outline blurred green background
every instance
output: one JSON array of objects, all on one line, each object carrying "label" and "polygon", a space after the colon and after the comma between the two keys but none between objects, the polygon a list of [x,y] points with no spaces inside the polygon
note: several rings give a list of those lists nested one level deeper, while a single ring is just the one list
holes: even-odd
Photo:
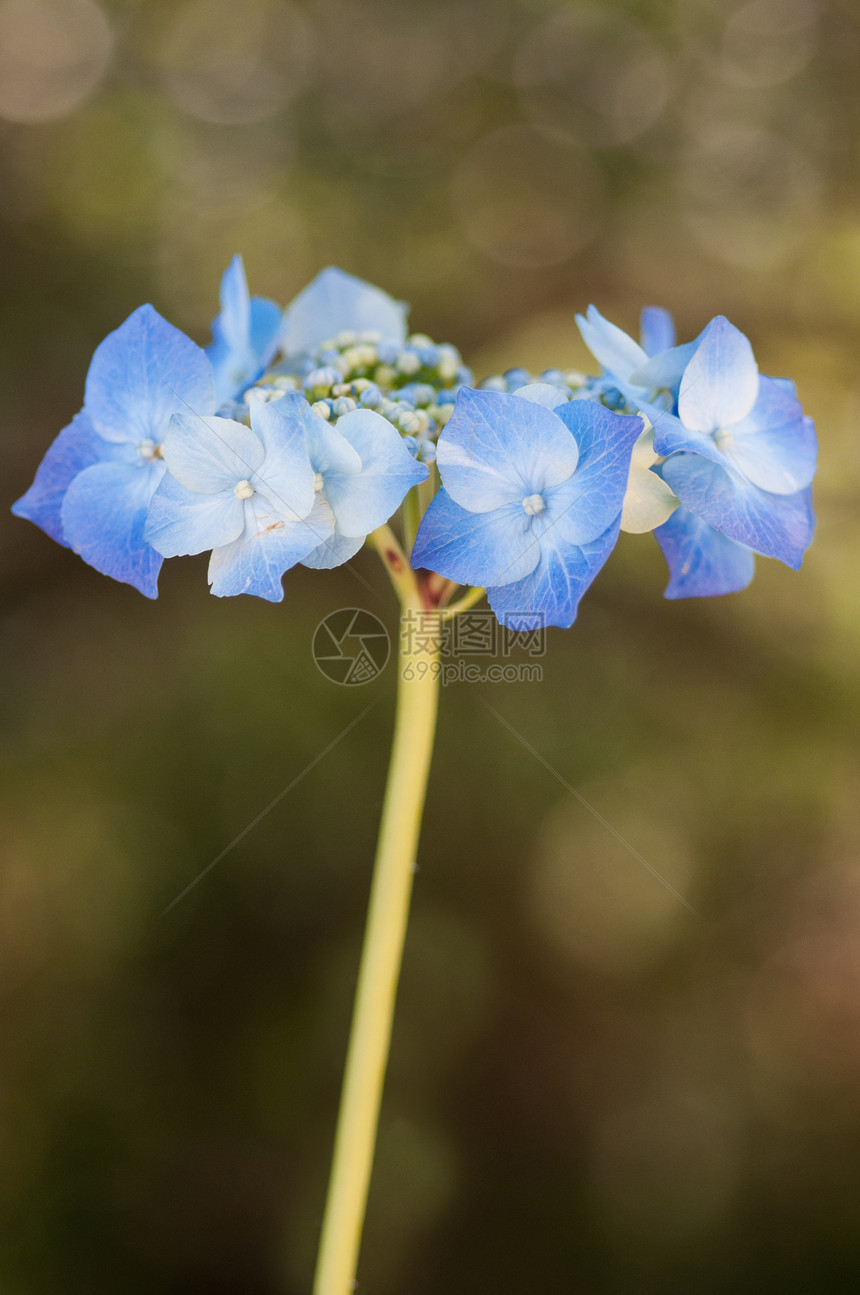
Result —
[{"label": "blurred green background", "polygon": [[[0,1287],[5,1295],[303,1295],[310,1287],[392,718],[393,669],[363,689],[329,684],[309,655],[314,626],[331,610],[360,605],[394,626],[393,602],[372,553],[334,573],[290,572],[283,606],[208,596],[204,558],[167,564],[156,604],[98,575],[9,512],[53,437],[79,407],[93,347],[144,300],[204,343],[227,260],[241,250],[255,291],[286,301],[323,266],[334,262],[411,301],[413,327],[458,344],[480,375],[514,365],[586,365],[572,315],[590,302],[631,331],[643,303],[669,306],[685,339],[722,312],[752,337],[763,372],[793,376],[820,432],[819,536],[800,574],[763,560],[752,588],[728,599],[666,603],[664,564],[651,537],[624,537],[570,632],[552,631],[542,684],[448,687],[443,704],[359,1284],[374,1295],[857,1290],[860,1274],[860,827],[858,815],[860,386],[860,11],[847,0],[554,4],[533,0],[402,2],[0,0],[0,220],[2,224],[2,710],[0,977],[3,1017]],[[693,916],[497,721],[486,701],[694,906]],[[170,913],[161,912],[371,701],[376,705]]]}]

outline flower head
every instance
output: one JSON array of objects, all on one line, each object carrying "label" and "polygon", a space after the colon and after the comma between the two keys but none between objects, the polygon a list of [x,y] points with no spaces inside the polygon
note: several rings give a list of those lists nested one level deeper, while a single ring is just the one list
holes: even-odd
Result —
[{"label": "flower head", "polygon": [[748,339],[722,316],[709,323],[682,375],[675,414],[640,404],[654,423],[654,448],[658,455],[667,457],[659,472],[686,509],[723,534],[762,555],[774,557],[797,569],[812,537],[814,522],[809,487],[816,469],[817,448],[814,424],[805,416],[790,382],[760,376]]},{"label": "flower head", "polygon": [[164,458],[169,471],[153,497],[146,534],[151,544],[165,557],[213,550],[208,575],[216,597],[250,593],[272,602],[283,599],[282,575],[299,561],[314,567],[333,567],[347,560],[361,547],[368,532],[389,519],[412,484],[427,477],[427,468],[414,461],[389,423],[371,410],[354,410],[332,425],[315,413],[299,393],[288,393],[277,400],[251,403],[251,427],[226,418],[201,418],[186,414],[175,416],[164,444]]},{"label": "flower head", "polygon": [[487,586],[490,603],[502,623],[515,628],[541,614],[547,624],[569,626],[575,618],[579,600],[616,543],[632,447],[642,428],[641,421],[586,402],[565,402],[554,409],[524,396],[466,389],[459,394],[453,415],[438,439],[437,456],[443,486],[420,523],[412,560],[460,583]]},{"label": "flower head", "polygon": [[203,351],[147,304],[139,308],[97,347],[86,379],[84,409],[61,434],[48,451],[30,490],[12,507],[16,514],[34,521],[52,537],[77,551],[88,564],[113,578],[132,584],[148,597],[155,597],[161,559],[143,536],[150,501],[165,471],[161,446],[173,414],[190,408],[207,415],[215,408],[212,368]]}]

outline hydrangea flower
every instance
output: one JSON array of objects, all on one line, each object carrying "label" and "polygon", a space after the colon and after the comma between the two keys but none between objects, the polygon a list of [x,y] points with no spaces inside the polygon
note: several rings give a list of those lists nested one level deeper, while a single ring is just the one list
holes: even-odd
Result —
[{"label": "hydrangea flower", "polygon": [[[809,486],[816,469],[817,448],[814,424],[804,415],[791,383],[759,375],[748,339],[722,316],[709,323],[681,378],[677,415],[641,405],[654,423],[654,451],[667,458],[658,471],[688,512],[725,536],[765,556],[775,557],[797,570],[812,537],[814,522]],[[681,516],[670,533],[675,534],[684,522]]]},{"label": "hydrangea flower", "polygon": [[380,289],[335,267],[327,267],[293,300],[285,312],[281,343],[286,356],[297,356],[314,350],[345,332],[374,334],[377,342],[400,347],[406,342],[408,308]]},{"label": "hydrangea flower", "polygon": [[277,351],[284,318],[281,308],[275,302],[259,297],[250,297],[242,257],[236,255],[222,277],[220,292],[221,312],[212,325],[213,340],[206,352],[214,369],[217,406],[221,408],[228,402],[239,397],[265,371]]},{"label": "hydrangea flower", "polygon": [[208,577],[216,597],[250,593],[272,602],[283,599],[282,575],[299,561],[313,567],[331,567],[344,562],[360,548],[368,532],[389,519],[412,484],[427,477],[427,469],[413,460],[390,423],[370,410],[356,410],[342,417],[334,427],[314,412],[299,393],[289,393],[278,399],[251,403],[251,428],[229,419],[176,415],[164,443],[164,459],[169,469],[152,501],[146,537],[164,557],[212,550]]},{"label": "hydrangea flower", "polygon": [[413,551],[413,564],[429,568],[461,584],[486,585],[489,602],[502,624],[515,629],[533,625],[537,615],[547,624],[570,626],[575,618],[579,601],[616,543],[633,443],[642,431],[641,419],[618,415],[594,403],[567,401],[554,409],[519,395],[464,389],[458,397],[453,414],[439,438],[436,454],[443,486],[422,520]]},{"label": "hydrangea flower", "polygon": [[750,583],[754,574],[754,555],[750,548],[731,539],[685,508],[680,505],[666,522],[654,532],[669,567],[671,577],[663,596],[669,599],[722,595],[740,591]]},{"label": "hydrangea flower", "polygon": [[165,471],[161,446],[174,412],[191,409],[205,415],[214,412],[215,402],[212,368],[204,352],[148,305],[139,308],[97,347],[87,374],[84,409],[51,445],[28,492],[13,506],[13,512],[34,521],[54,539],[73,549],[96,570],[132,585],[149,598],[155,598],[161,558],[143,538],[150,501]]}]

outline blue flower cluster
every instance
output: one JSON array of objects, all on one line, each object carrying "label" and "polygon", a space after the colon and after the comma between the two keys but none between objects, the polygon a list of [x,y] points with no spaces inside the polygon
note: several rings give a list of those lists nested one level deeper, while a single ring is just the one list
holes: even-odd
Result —
[{"label": "blue flower cluster", "polygon": [[798,567],[814,531],[810,487],[816,464],[816,435],[789,381],[760,376],[747,338],[719,316],[692,343],[677,346],[671,317],[658,307],[644,310],[639,343],[590,308],[577,323],[602,372],[512,369],[475,385],[456,348],[407,331],[407,308],[380,290],[333,267],[323,271],[286,309],[250,294],[240,257],[224,273],[211,344],[204,350],[145,305],[97,347],[87,376],[83,409],[50,447],[28,492],[12,507],[100,571],[155,597],[162,558],[210,551],[209,582],[218,597],[248,592],[273,602],[283,598],[282,575],[294,565],[330,568],[349,560],[418,485],[420,518],[411,563],[461,585],[484,586],[499,621],[512,628],[574,622],[580,599],[610,554],[621,530],[655,533],[671,570],[667,598],[725,594],[750,583],[755,552]]}]

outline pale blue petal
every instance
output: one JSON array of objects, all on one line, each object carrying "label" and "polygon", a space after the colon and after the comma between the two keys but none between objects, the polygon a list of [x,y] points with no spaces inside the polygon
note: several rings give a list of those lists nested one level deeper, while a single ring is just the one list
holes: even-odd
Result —
[{"label": "pale blue petal", "polygon": [[687,451],[702,455],[717,464],[724,465],[726,461],[724,453],[717,447],[712,435],[690,430],[686,428],[677,416],[656,407],[640,399],[636,405],[652,424],[654,432],[654,449],[657,455],[667,457],[679,451]]},{"label": "pale blue petal", "polygon": [[630,384],[647,392],[670,391],[677,396],[683,374],[686,368],[699,346],[701,340],[701,336],[689,343],[659,352],[634,371],[630,376]]},{"label": "pale blue petal", "polygon": [[46,453],[38,469],[33,483],[27,492],[11,506],[14,515],[31,520],[58,543],[68,546],[63,534],[61,518],[61,505],[71,481],[84,469],[96,463],[122,457],[128,453],[127,448],[106,441],[95,432],[86,414],[82,412],[74,416],[71,424],[61,431]]},{"label": "pale blue petal", "polygon": [[214,379],[211,365],[204,352],[182,333],[162,318],[150,304],[138,309],[96,349],[86,380],[85,409],[96,431],[108,441],[138,443],[149,440],[161,444],[173,413],[212,414],[215,408]]},{"label": "pale blue petal", "polygon": [[627,382],[634,370],[644,364],[648,357],[644,349],[620,328],[606,320],[594,306],[589,305],[586,318],[577,314],[576,321],[584,341],[605,372],[623,382]]},{"label": "pale blue petal", "polygon": [[533,570],[540,557],[540,544],[532,534],[531,523],[534,519],[528,516],[520,504],[508,504],[490,512],[472,513],[462,508],[442,489],[433,498],[420,524],[411,556],[412,566],[428,569],[464,585],[500,585],[519,580]]},{"label": "pale blue petal", "polygon": [[360,465],[358,457],[322,418],[314,413],[302,395],[294,392],[274,401],[254,403],[251,408],[251,422],[254,430],[260,437],[265,449],[265,461],[253,483],[286,517],[303,518],[310,512],[314,502],[314,468],[309,457],[308,442],[315,438],[319,424],[324,430],[322,435],[337,440],[336,452],[357,470]]},{"label": "pale blue petal", "polygon": [[333,470],[325,474],[325,495],[334,513],[339,533],[345,536],[364,536],[385,523],[394,513],[411,487],[427,479],[429,474],[427,466],[416,461],[405,446],[401,436],[385,418],[370,410],[356,410],[341,417],[336,424],[336,430],[358,454],[361,464],[360,472],[345,474]]},{"label": "pale blue petal", "polygon": [[232,488],[216,494],[189,491],[167,472],[151,500],[144,538],[164,557],[197,554],[231,542],[242,533],[244,526],[243,502]]},{"label": "pale blue petal", "polygon": [[132,585],[147,597],[157,597],[157,578],[163,559],[145,540],[144,531],[151,498],[166,470],[161,462],[132,462],[115,461],[98,463],[85,469],[74,478],[66,493],[61,510],[63,530],[70,546],[90,565],[102,573]]},{"label": "pale blue petal", "polygon": [[367,536],[348,537],[338,534],[334,534],[302,560],[302,565],[315,569],[330,569],[343,564],[353,557],[361,549]]},{"label": "pale blue petal", "polygon": [[236,353],[243,353],[249,346],[251,327],[251,316],[250,299],[243,259],[240,255],[235,255],[224,273],[220,287],[220,315],[213,325],[213,333],[217,329],[227,346]]},{"label": "pale blue petal", "polygon": [[322,500],[318,500],[309,516],[301,522],[287,521],[273,513],[259,496],[245,502],[245,528],[243,534],[231,544],[213,550],[209,565],[209,579],[212,594],[220,597],[250,594],[276,603],[283,599],[282,577],[285,571],[302,560],[333,533],[333,520],[331,512]]},{"label": "pale blue petal", "polygon": [[540,560],[531,574],[519,581],[501,588],[489,587],[487,593],[489,603],[501,623],[514,630],[534,629],[536,618],[541,625],[569,627],[576,618],[579,602],[610,554],[618,538],[619,528],[617,522],[605,533],[584,546],[569,545],[551,531],[542,539]]},{"label": "pale blue petal", "polygon": [[758,400],[748,417],[732,428],[732,439],[725,449],[726,458],[750,481],[762,489],[779,494],[792,494],[809,485],[815,475],[817,460],[817,443],[814,425],[810,419],[804,418],[800,404],[793,393],[778,381],[761,376]]},{"label": "pale blue petal", "polygon": [[576,471],[569,480],[545,493],[547,510],[535,520],[553,527],[560,526],[567,543],[582,545],[603,534],[620,517],[627,485],[633,448],[644,430],[640,417],[623,416],[592,402],[570,402],[555,412],[569,429],[579,446],[580,456]]},{"label": "pale blue petal", "polygon": [[286,355],[291,356],[316,349],[322,342],[333,338],[341,331],[375,332],[383,342],[401,345],[406,341],[407,308],[383,291],[335,267],[327,267],[294,300],[285,312],[282,345]]},{"label": "pale blue petal", "polygon": [[437,448],[437,460],[443,484],[451,497],[463,507],[475,512],[487,512],[506,504],[520,504],[524,498],[567,480],[576,468],[579,453],[576,442],[557,413],[516,395],[462,388],[457,397],[454,412],[439,437]]},{"label": "pale blue petal", "polygon": [[652,357],[675,347],[675,328],[673,318],[668,311],[660,307],[649,306],[642,309],[640,317],[640,343],[647,356]]},{"label": "pale blue petal", "polygon": [[532,401],[550,410],[556,409],[559,405],[567,403],[569,398],[567,393],[559,387],[548,383],[531,383],[518,388],[515,393],[518,398]]},{"label": "pale blue petal", "polygon": [[731,538],[766,556],[775,557],[797,570],[812,537],[814,524],[810,490],[805,490],[793,495],[776,495],[761,490],[730,469],[722,467],[694,454],[678,454],[662,464],[662,475],[684,505],[691,511]]},{"label": "pale blue petal", "polygon": [[688,429],[703,432],[711,432],[731,427],[745,418],[753,408],[758,394],[758,370],[750,344],[746,337],[724,317],[718,315],[705,329],[700,343],[683,374],[678,399],[679,418]]},{"label": "pale blue petal", "polygon": [[250,479],[263,463],[265,452],[261,439],[248,427],[233,420],[219,417],[200,417],[182,413],[174,415],[163,444],[163,457],[172,475],[188,489],[205,494],[215,494],[228,488],[232,490],[240,480]]},{"label": "pale blue petal", "polygon": [[262,370],[268,366],[278,349],[280,336],[283,326],[284,315],[280,306],[270,299],[254,296],[251,300],[250,342],[252,352],[258,359]]},{"label": "pale blue petal", "polygon": [[754,575],[754,558],[752,550],[723,534],[682,506],[676,509],[670,518],[654,532],[669,567],[670,580],[663,596],[669,599],[723,595],[747,588]]}]

